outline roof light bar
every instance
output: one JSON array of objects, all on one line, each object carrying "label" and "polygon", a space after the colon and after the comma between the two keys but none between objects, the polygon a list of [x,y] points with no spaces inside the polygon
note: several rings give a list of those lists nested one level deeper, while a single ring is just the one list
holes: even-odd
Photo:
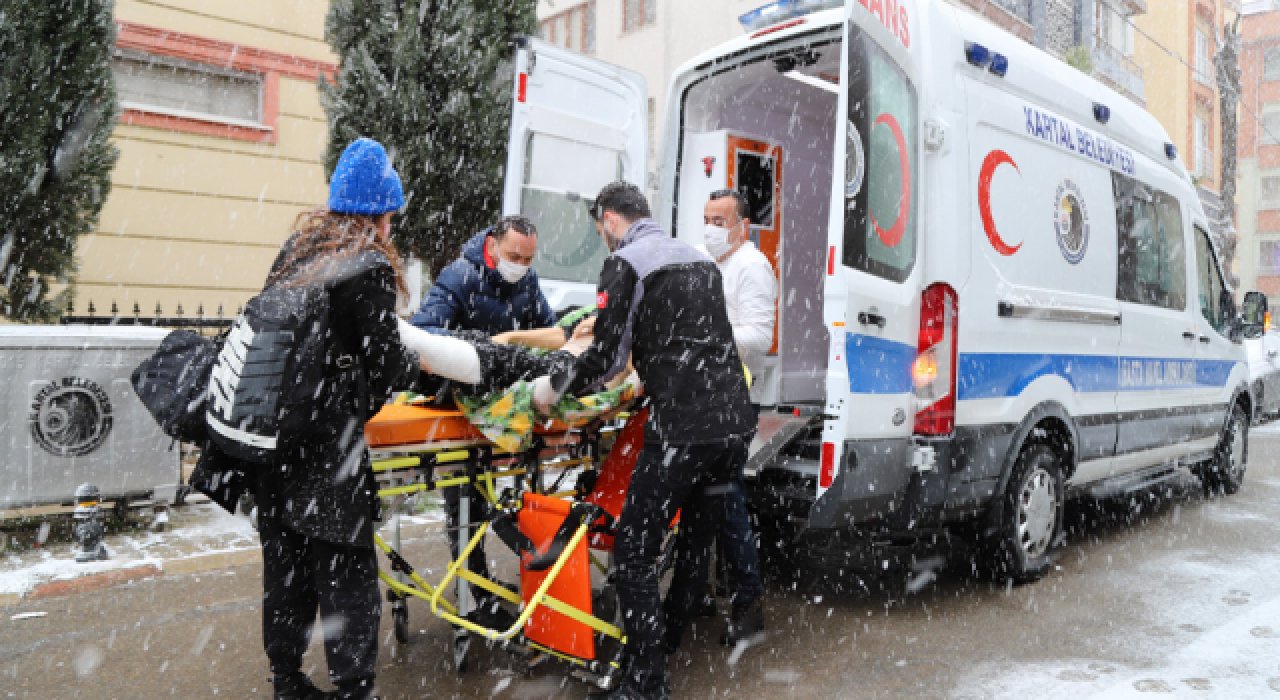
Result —
[{"label": "roof light bar", "polygon": [[776,0],[776,1],[743,14],[738,18],[745,32],[756,32],[776,24],[821,10],[845,7],[844,0]]}]

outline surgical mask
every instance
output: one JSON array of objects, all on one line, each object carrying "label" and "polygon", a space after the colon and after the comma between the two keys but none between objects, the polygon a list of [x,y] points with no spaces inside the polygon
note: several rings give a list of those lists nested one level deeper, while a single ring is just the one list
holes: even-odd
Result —
[{"label": "surgical mask", "polygon": [[531,266],[517,264],[504,258],[499,258],[496,269],[501,276],[510,284],[514,284],[520,281],[528,272]]},{"label": "surgical mask", "polygon": [[712,224],[707,224],[704,229],[704,243],[708,251],[717,261],[730,251],[731,246],[728,241],[730,230],[722,227],[716,226]]}]

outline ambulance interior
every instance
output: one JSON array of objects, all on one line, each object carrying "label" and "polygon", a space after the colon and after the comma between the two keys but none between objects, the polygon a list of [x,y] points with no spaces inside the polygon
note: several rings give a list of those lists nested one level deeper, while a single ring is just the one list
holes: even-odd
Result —
[{"label": "ambulance interior", "polygon": [[762,377],[756,377],[752,400],[767,405],[821,402],[824,396],[829,337],[823,321],[823,292],[836,120],[841,45],[839,40],[795,46],[719,71],[694,84],[686,91],[681,115],[680,150],[673,218],[676,236],[690,243],[702,242],[703,208],[712,191],[726,187],[746,192],[751,215],[753,240],[773,263],[779,281],[776,341]]}]

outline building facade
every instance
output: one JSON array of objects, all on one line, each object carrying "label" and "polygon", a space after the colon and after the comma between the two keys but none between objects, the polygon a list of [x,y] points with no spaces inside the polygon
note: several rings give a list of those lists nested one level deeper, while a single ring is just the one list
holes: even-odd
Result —
[{"label": "building facade", "polygon": [[1272,0],[1262,0],[1244,5],[1241,26],[1242,43],[1241,60],[1242,78],[1239,143],[1238,226],[1237,269],[1243,289],[1259,289],[1268,295],[1274,304],[1280,303],[1280,4]]},{"label": "building facade", "polygon": [[95,232],[80,241],[77,252],[79,271],[72,315],[110,315],[113,306],[121,316],[231,316],[258,290],[297,213],[325,202],[326,191],[322,160],[327,141],[327,125],[319,98],[317,79],[334,74],[336,61],[322,35],[327,1],[257,2],[250,0],[117,0],[115,11],[119,34],[113,64],[123,114],[112,138],[122,154],[112,176],[112,190]]}]

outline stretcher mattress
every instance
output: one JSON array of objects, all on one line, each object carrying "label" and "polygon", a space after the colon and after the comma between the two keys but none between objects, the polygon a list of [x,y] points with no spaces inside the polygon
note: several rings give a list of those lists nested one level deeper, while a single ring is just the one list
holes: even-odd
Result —
[{"label": "stretcher mattress", "polygon": [[373,449],[414,444],[465,441],[485,442],[484,435],[475,428],[463,413],[457,410],[408,405],[385,405],[365,426],[366,443]]}]

